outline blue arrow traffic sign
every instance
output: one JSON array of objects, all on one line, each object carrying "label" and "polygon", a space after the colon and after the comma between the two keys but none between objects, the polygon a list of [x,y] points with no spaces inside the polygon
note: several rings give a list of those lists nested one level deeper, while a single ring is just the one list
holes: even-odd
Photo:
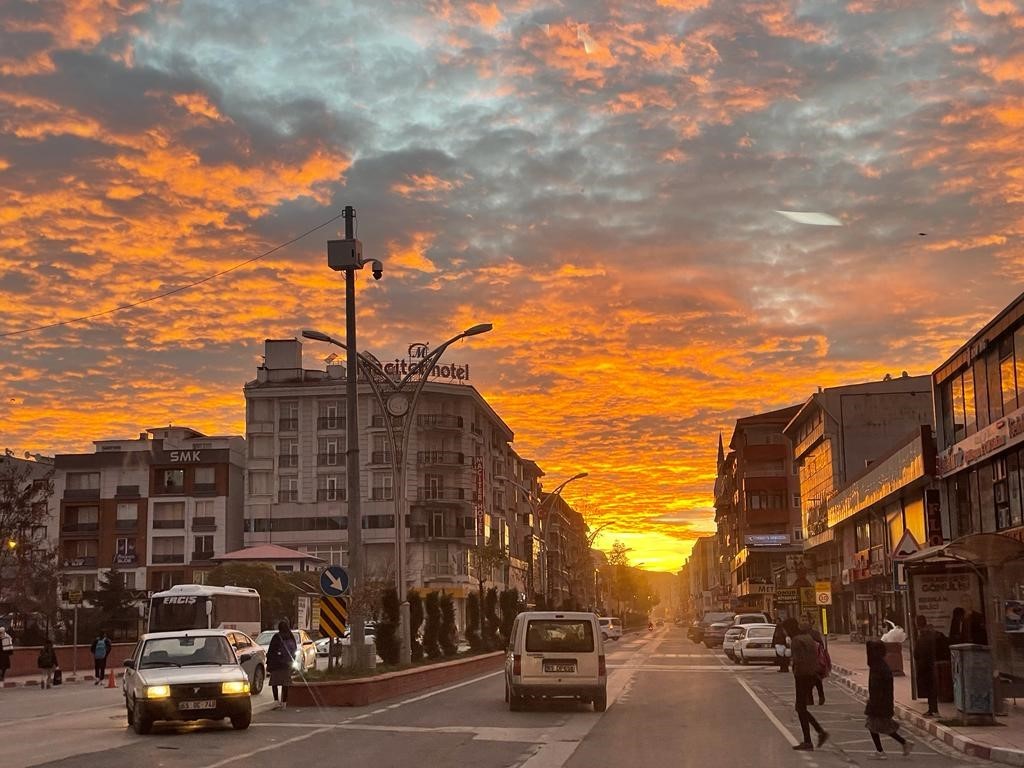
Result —
[{"label": "blue arrow traffic sign", "polygon": [[349,588],[349,578],[347,573],[341,566],[329,566],[320,572],[320,584],[322,593],[327,596],[332,597],[339,597],[347,593]]}]

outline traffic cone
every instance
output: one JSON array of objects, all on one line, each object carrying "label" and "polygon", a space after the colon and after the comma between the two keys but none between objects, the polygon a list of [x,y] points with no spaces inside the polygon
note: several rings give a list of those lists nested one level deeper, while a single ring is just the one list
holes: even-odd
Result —
[{"label": "traffic cone", "polygon": [[111,669],[109,673],[108,681],[106,687],[109,689],[116,688],[115,678],[113,669]]}]

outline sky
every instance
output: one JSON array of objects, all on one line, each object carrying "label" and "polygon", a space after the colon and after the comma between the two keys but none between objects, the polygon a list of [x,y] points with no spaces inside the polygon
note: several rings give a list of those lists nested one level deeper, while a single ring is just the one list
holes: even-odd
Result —
[{"label": "sky", "polygon": [[[385,263],[384,279],[358,276],[359,346],[386,361],[414,342],[437,343],[476,323],[492,322],[495,330],[455,346],[445,359],[471,363],[472,382],[515,432],[515,450],[541,465],[549,488],[577,472],[589,472],[564,492],[594,526],[609,522],[597,545],[623,541],[645,569],[676,570],[697,538],[713,530],[712,492],[718,435],[729,436],[738,417],[802,402],[818,387],[930,372],[1018,294],[1024,224],[1024,7],[1015,0],[568,0],[337,2],[67,0],[63,3],[5,0],[0,29],[0,442],[19,454],[90,451],[92,440],[122,437],[171,422],[212,434],[244,434],[243,382],[253,379],[266,338],[290,338],[307,326],[344,333],[342,278],[326,267],[326,240],[341,236],[340,221],[199,286],[82,322],[66,322],[162,294],[255,258],[354,207],[365,256]],[[829,213],[841,226],[803,225],[778,211]],[[320,367],[327,348],[306,344],[306,367]]]}]

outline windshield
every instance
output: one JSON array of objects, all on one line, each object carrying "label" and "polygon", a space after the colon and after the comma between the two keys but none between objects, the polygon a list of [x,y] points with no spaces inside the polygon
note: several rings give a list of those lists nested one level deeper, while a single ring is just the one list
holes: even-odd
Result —
[{"label": "windshield", "polygon": [[594,651],[594,634],[591,622],[579,620],[529,620],[527,627],[525,648],[527,652],[544,652],[585,653]]},{"label": "windshield", "polygon": [[208,598],[195,596],[172,596],[152,599],[149,627],[149,632],[162,632],[209,628],[209,617],[206,609]]},{"label": "windshield", "polygon": [[226,639],[222,636],[211,636],[201,637],[181,636],[183,637],[151,639],[146,641],[140,654],[139,669],[167,666],[187,666],[237,664],[236,659]]},{"label": "windshield", "polygon": [[754,627],[746,630],[746,638],[771,638],[774,634],[774,628],[770,627]]}]

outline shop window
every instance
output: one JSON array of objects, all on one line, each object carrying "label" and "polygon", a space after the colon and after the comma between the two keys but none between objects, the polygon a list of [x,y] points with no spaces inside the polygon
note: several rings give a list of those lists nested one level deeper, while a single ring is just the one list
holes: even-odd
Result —
[{"label": "shop window", "polygon": [[989,424],[989,411],[988,382],[986,358],[981,356],[973,364],[973,385],[976,404],[976,426],[979,431]]},{"label": "shop window", "polygon": [[1017,452],[1011,454],[1007,457],[1008,473],[1008,485],[1010,509],[1010,526],[1014,527],[1022,525],[1022,502],[1020,469],[1021,463],[1019,455]]},{"label": "shop window", "polygon": [[1002,392],[1003,413],[1007,414],[1016,409],[1018,404],[1013,336],[1006,336],[999,344],[1001,390]]},{"label": "shop window", "polygon": [[964,409],[964,423],[965,427],[964,434],[966,436],[970,435],[977,431],[978,426],[976,418],[976,414],[975,391],[973,373],[972,368],[967,368],[964,372],[962,378],[962,385]]},{"label": "shop window", "polygon": [[988,409],[989,423],[993,423],[1003,416],[1002,403],[1003,399],[1000,378],[1000,365],[996,348],[986,355]]}]

